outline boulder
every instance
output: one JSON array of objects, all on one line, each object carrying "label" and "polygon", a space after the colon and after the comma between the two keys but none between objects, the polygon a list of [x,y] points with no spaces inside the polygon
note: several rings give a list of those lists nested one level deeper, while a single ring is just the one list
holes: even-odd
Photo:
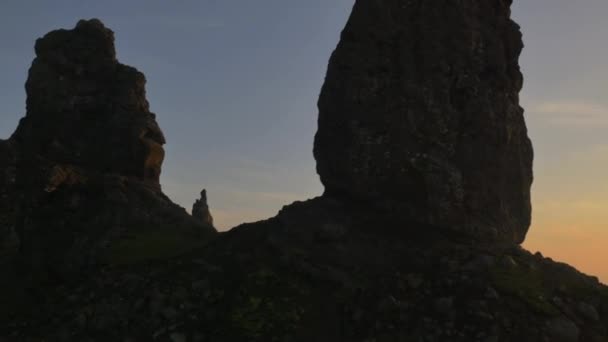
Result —
[{"label": "boulder", "polygon": [[511,0],[501,0],[448,2],[437,0],[358,0],[329,63],[326,79],[318,102],[319,114],[314,150],[318,173],[325,188],[325,195],[367,202],[392,214],[418,222],[451,229],[481,241],[523,242],[530,224],[531,211],[530,194],[533,153],[519,101],[523,80],[517,60],[524,45],[519,27],[510,17]]}]

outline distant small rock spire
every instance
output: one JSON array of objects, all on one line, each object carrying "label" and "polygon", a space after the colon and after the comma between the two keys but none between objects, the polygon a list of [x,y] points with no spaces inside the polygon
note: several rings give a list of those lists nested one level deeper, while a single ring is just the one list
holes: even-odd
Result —
[{"label": "distant small rock spire", "polygon": [[213,226],[213,218],[209,210],[209,207],[207,201],[207,196],[206,189],[203,189],[200,194],[200,199],[196,200],[193,205],[192,212],[192,216],[206,225]]}]

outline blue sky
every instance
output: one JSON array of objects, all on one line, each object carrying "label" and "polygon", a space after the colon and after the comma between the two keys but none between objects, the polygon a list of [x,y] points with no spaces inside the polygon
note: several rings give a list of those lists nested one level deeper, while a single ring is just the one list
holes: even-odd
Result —
[{"label": "blue sky", "polygon": [[[0,4],[0,40],[3,44],[0,63],[0,137],[8,137],[25,111],[24,84],[32,58],[34,40],[52,29],[73,27],[78,19],[97,17],[116,32],[118,56],[122,62],[136,67],[147,75],[148,98],[168,141],[167,154],[161,181],[167,194],[188,210],[202,187],[207,188],[212,212],[221,229],[226,229],[245,221],[252,221],[272,216],[285,204],[318,195],[323,191],[315,172],[312,145],[317,116],[316,103],[328,60],[350,11],[354,0],[195,0],[173,1],[145,0],[29,0],[3,0]],[[513,15],[522,27],[526,46],[521,61],[526,81],[521,97],[535,150],[534,221],[526,247],[541,250],[608,278],[607,266],[591,264],[585,251],[600,250],[608,243],[608,213],[608,184],[603,184],[608,170],[608,99],[608,44],[604,41],[608,33],[608,0],[514,0]]]}]

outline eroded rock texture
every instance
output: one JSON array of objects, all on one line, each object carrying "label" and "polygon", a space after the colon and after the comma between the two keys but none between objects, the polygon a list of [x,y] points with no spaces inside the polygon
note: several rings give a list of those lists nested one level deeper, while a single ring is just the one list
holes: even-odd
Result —
[{"label": "eroded rock texture", "polygon": [[[140,248],[153,248],[147,244],[162,241],[174,241],[176,237],[163,235],[170,231],[179,234],[213,233],[213,228],[204,226],[187,214],[184,209],[172,203],[161,191],[159,180],[164,154],[165,139],[146,100],[144,75],[136,69],[119,63],[116,58],[113,33],[98,20],[81,20],[74,29],[52,31],[36,41],[36,57],[32,64],[26,85],[27,97],[27,113],[11,138],[17,148],[17,183],[21,196],[15,225],[20,237],[21,261],[32,274],[47,273],[51,276],[78,272],[82,269],[99,263],[119,240],[133,241]],[[142,235],[146,241],[135,241]],[[121,248],[129,253],[134,249]],[[150,237],[149,231],[156,232]]]},{"label": "eroded rock texture", "polygon": [[478,239],[522,243],[530,223],[530,192],[533,154],[518,96],[523,80],[517,61],[523,46],[519,26],[510,19],[511,0],[464,1],[416,0],[358,0],[342,36],[341,40],[330,61],[325,83],[319,101],[319,118],[314,150],[318,172],[328,195],[364,200],[419,222],[455,229]]}]

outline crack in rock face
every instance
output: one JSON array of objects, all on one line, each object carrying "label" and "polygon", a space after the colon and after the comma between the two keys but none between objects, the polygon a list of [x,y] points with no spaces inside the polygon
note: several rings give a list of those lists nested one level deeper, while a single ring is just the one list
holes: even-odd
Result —
[{"label": "crack in rock face", "polygon": [[394,214],[416,221],[461,232],[478,240],[522,243],[529,227],[531,214],[530,194],[533,153],[519,101],[523,80],[517,60],[524,45],[519,27],[510,17],[511,0],[465,1],[414,0],[358,0],[341,36],[341,40],[331,58],[319,101],[318,131],[315,138],[314,155],[326,195],[367,201]]}]

